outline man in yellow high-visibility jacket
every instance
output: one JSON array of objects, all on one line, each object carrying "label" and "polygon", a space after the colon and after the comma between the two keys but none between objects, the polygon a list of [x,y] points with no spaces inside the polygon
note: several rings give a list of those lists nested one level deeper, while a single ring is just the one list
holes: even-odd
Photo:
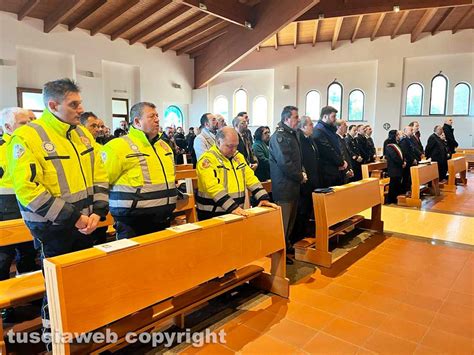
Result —
[{"label": "man in yellow high-visibility jacket", "polygon": [[250,190],[254,197],[259,203],[258,205],[279,208],[274,204],[269,202],[269,196],[252,170],[246,162],[244,156],[237,151],[239,140],[237,133],[232,127],[224,127],[216,133],[216,144],[203,154],[197,164],[198,185],[197,204],[199,221],[228,213],[246,216],[249,214],[243,209],[246,189]]},{"label": "man in yellow high-visibility jacket", "polygon": [[129,133],[111,141],[104,146],[102,152],[102,158],[109,176],[110,186],[110,209],[115,221],[115,228],[117,232],[117,239],[130,238],[162,230],[169,227],[173,211],[176,207],[177,193],[175,182],[175,170],[173,153],[170,147],[159,135],[159,117],[154,104],[147,102],[141,102],[132,106],[130,113],[131,123]]},{"label": "man in yellow high-visibility jacket", "polygon": [[[51,257],[87,248],[92,246],[92,239],[89,235],[95,230],[100,219],[105,218],[108,212],[108,186],[107,175],[101,161],[99,147],[86,129],[79,127],[79,117],[83,110],[79,87],[67,78],[46,83],[43,90],[43,100],[46,107],[40,119],[23,126],[15,131],[7,147],[8,171],[14,177],[13,184],[23,219],[30,230],[42,258]],[[43,326],[46,333],[50,327],[46,295],[42,310]]]}]

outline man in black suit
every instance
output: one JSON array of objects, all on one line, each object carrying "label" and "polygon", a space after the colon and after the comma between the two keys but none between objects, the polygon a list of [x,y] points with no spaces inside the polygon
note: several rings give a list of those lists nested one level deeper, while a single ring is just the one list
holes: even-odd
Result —
[{"label": "man in black suit", "polygon": [[409,123],[409,126],[413,128],[413,135],[411,139],[415,152],[418,161],[420,161],[424,152],[423,146],[420,139],[419,125],[419,121],[414,121]]},{"label": "man in black suit", "polygon": [[385,143],[384,155],[387,161],[387,174],[390,178],[389,191],[386,203],[393,203],[397,204],[397,198],[399,194],[403,193],[402,184],[402,180],[406,163],[405,164],[403,153],[399,145],[400,137],[402,133],[396,130],[391,130]]},{"label": "man in black suit", "polygon": [[370,154],[367,142],[367,139],[365,135],[365,126],[363,125],[357,125],[357,135],[355,138],[356,143],[359,150],[361,154],[363,159],[362,164],[365,164],[370,162]]},{"label": "man in black suit", "polygon": [[337,129],[335,125],[336,121],[336,114],[338,111],[333,107],[327,106],[322,108],[319,120],[313,132],[313,139],[314,139],[318,149],[320,157],[320,164],[322,173],[321,178],[321,187],[327,187],[341,185],[345,183],[341,177],[341,171],[346,170],[348,166],[348,162],[344,160],[341,150],[338,137],[336,133]]},{"label": "man in black suit", "polygon": [[345,138],[347,131],[347,124],[345,120],[337,120],[336,123],[337,130],[336,132],[338,136],[340,148],[344,159],[348,164],[346,169],[340,171],[341,175],[341,178],[344,182],[344,184],[348,183],[354,176],[351,163],[351,157],[350,153],[346,144]]},{"label": "man in black suit", "polygon": [[376,157],[376,150],[375,145],[371,136],[373,132],[373,131],[370,125],[366,125],[364,128],[364,134],[365,132],[367,150],[368,158],[368,162],[370,163],[375,161]]},{"label": "man in black suit", "polygon": [[446,118],[443,126],[443,130],[446,138],[447,145],[449,149],[449,152],[451,155],[455,153],[456,148],[458,147],[458,143],[455,139],[454,134],[454,128],[452,127],[453,123],[453,119],[451,118]]},{"label": "man in black suit", "polygon": [[418,163],[413,145],[411,139],[413,135],[413,128],[409,126],[404,128],[403,135],[399,143],[399,145],[402,151],[406,164],[404,168],[403,181],[403,188],[405,192],[411,190],[411,179],[410,168],[417,165]]},{"label": "man in black suit", "polygon": [[347,133],[345,137],[346,146],[347,146],[351,159],[350,163],[351,163],[354,175],[353,181],[357,181],[362,179],[361,164],[363,162],[363,158],[361,153],[355,140],[357,133],[357,125],[350,125]]},{"label": "man in black suit", "polygon": [[426,148],[426,157],[438,163],[439,181],[446,180],[446,176],[448,169],[448,161],[450,154],[446,145],[442,138],[443,132],[443,126],[437,125],[434,129],[434,133],[429,137]]}]

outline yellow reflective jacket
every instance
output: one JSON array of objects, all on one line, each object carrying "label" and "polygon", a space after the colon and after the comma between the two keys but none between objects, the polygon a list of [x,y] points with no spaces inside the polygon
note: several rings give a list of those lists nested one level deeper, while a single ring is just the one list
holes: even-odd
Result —
[{"label": "yellow reflective jacket", "polygon": [[224,156],[219,150],[215,144],[210,149],[201,156],[196,166],[198,178],[198,193],[196,198],[198,210],[215,213],[229,213],[238,207],[243,207],[245,199],[245,190],[247,187],[258,201],[264,200],[268,200],[269,196],[252,170],[246,162],[244,156],[238,152],[230,159]]},{"label": "yellow reflective jacket", "polygon": [[11,177],[7,172],[7,145],[12,137],[8,134],[4,132],[2,139],[0,139],[0,195],[14,195],[13,183]]},{"label": "yellow reflective jacket", "polygon": [[13,178],[13,184],[23,218],[29,227],[54,224],[70,227],[74,225],[79,218],[81,214],[88,215],[95,213],[104,218],[108,212],[108,184],[107,175],[100,158],[100,149],[89,132],[84,127],[72,126],[59,120],[46,108],[40,118],[15,130],[7,147],[7,155],[9,172]]},{"label": "yellow reflective jacket", "polygon": [[131,126],[129,134],[112,140],[102,147],[102,158],[108,174],[110,183],[110,207],[111,213],[115,218],[123,216],[134,216],[148,214],[160,215],[168,218],[176,207],[177,193],[175,182],[175,174],[174,155],[169,145],[157,136],[151,143],[143,132]]}]

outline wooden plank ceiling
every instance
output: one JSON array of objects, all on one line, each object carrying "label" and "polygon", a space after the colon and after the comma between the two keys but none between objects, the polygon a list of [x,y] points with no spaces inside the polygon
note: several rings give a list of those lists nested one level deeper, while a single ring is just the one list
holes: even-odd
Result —
[{"label": "wooden plank ceiling", "polygon": [[[330,42],[332,49],[336,49],[342,40],[356,41],[361,38],[375,39],[384,36],[396,37],[403,34],[410,34],[413,43],[427,34],[434,35],[441,31],[451,31],[455,33],[463,29],[474,28],[474,9],[473,0],[237,0],[0,0],[0,11],[15,13],[20,21],[27,16],[44,20],[44,32],[49,33],[60,24],[64,25],[71,31],[76,28],[87,30],[92,35],[103,34],[109,36],[111,40],[124,39],[131,45],[141,43],[148,48],[159,47],[164,52],[172,50],[178,55],[188,55],[195,60],[195,87],[202,87],[218,74],[255,49],[266,47],[297,46],[304,43]],[[399,5],[400,11],[394,11],[394,4]]]}]

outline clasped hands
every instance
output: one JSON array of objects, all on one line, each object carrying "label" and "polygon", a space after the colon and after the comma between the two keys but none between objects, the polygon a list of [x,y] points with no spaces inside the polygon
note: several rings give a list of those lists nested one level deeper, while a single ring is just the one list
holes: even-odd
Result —
[{"label": "clasped hands", "polygon": [[93,212],[90,216],[82,215],[81,213],[81,217],[76,221],[75,226],[79,231],[79,232],[83,234],[88,235],[95,231],[97,227],[100,220],[100,216],[94,213]]}]

